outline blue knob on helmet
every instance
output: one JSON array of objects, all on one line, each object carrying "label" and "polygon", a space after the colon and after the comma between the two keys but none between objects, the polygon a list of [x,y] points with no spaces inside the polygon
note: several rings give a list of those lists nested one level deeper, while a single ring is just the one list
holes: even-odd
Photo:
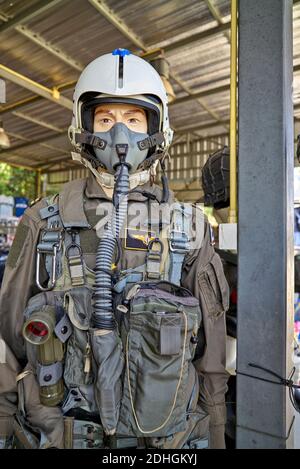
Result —
[{"label": "blue knob on helmet", "polygon": [[127,56],[125,55],[129,55],[132,53],[129,50],[120,48],[115,49],[112,53],[112,55],[118,55],[122,57]]}]

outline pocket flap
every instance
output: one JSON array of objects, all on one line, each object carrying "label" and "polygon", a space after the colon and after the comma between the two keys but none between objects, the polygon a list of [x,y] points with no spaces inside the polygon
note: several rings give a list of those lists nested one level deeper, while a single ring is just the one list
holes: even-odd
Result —
[{"label": "pocket flap", "polygon": [[92,312],[92,297],[93,289],[86,287],[80,287],[78,288],[74,288],[65,293],[65,303],[68,313],[70,320],[75,327],[81,330],[88,330],[90,325],[90,319]]}]

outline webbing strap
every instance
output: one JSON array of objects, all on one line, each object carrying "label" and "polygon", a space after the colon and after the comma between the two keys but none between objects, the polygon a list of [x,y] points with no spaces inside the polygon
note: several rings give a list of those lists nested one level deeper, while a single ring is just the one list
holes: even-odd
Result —
[{"label": "webbing strap", "polygon": [[80,246],[80,237],[78,231],[69,230],[66,238],[66,254],[71,281],[72,286],[80,286],[85,285],[85,278],[83,262],[83,257],[82,250]]},{"label": "webbing strap", "polygon": [[127,283],[137,283],[143,280],[145,272],[146,272],[146,264],[141,265],[135,268],[129,269],[121,272],[124,276],[114,285],[113,290],[117,293],[121,293],[124,289],[126,287]]},{"label": "webbing strap", "polygon": [[78,255],[78,256],[69,257],[69,268],[71,279],[72,286],[80,286],[85,284],[84,277],[84,272],[83,267],[82,256]]},{"label": "webbing strap", "polygon": [[81,131],[81,133],[76,133],[75,136],[75,142],[78,143],[82,143],[90,145],[98,149],[104,150],[105,149],[107,145],[107,141],[103,139],[102,139],[95,135],[87,131]]},{"label": "webbing strap", "polygon": [[55,384],[59,381],[62,376],[63,372],[63,369],[62,362],[56,362],[49,365],[43,365],[39,363],[38,362],[36,368],[37,378],[40,386],[50,386]]},{"label": "webbing strap", "polygon": [[[63,229],[61,218],[60,219],[58,204],[52,203],[53,198],[47,200],[48,205],[40,210],[41,219],[47,219],[47,228],[43,230],[40,241],[37,246],[36,275],[36,283],[40,290],[45,291],[52,289],[55,286],[56,280],[61,274],[62,270],[61,263],[61,252]],[[40,278],[40,258],[44,255],[45,257],[45,267],[49,277],[48,284],[46,288],[41,285]]]},{"label": "webbing strap", "polygon": [[188,442],[183,446],[183,449],[205,449],[209,448],[209,439],[207,438],[197,438],[199,439],[195,439]]},{"label": "webbing strap", "polygon": [[73,442],[74,424],[74,417],[66,417],[65,415],[64,420],[64,449],[73,449]]},{"label": "webbing strap", "polygon": [[161,265],[162,259],[163,245],[159,238],[155,238],[155,239],[150,241],[148,245],[148,251],[146,261],[146,271],[147,279],[152,280],[159,280],[161,277]]},{"label": "webbing strap", "polygon": [[137,143],[139,149],[142,150],[148,149],[157,146],[155,145],[159,145],[165,141],[164,133],[162,132],[158,132],[154,134],[153,134],[138,142]]},{"label": "webbing strap", "polygon": [[189,250],[189,236],[191,220],[192,210],[192,206],[184,206],[178,203],[173,206],[172,219],[169,243],[170,256],[170,260],[169,281],[180,286],[183,261],[186,254]]}]

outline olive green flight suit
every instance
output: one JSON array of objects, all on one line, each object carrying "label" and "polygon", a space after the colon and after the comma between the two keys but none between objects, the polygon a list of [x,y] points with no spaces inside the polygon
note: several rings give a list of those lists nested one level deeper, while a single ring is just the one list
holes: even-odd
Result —
[{"label": "olive green flight suit", "polygon": [[[229,298],[229,291],[220,258],[215,252],[211,242],[209,225],[205,219],[204,236],[200,247],[191,251],[186,255],[181,278],[182,285],[187,288],[199,299],[202,310],[206,344],[204,355],[194,363],[200,377],[200,405],[210,414],[210,448],[224,448],[224,427],[226,419],[226,412],[224,395],[227,389],[228,374],[225,369],[225,340],[226,336],[225,319],[225,312],[228,308]],[[26,364],[24,341],[21,332],[23,324],[23,312],[29,299],[39,291],[35,283],[36,246],[39,239],[40,230],[46,226],[46,221],[41,219],[39,210],[47,205],[44,199],[26,210],[18,227],[16,237],[8,258],[0,295],[0,437],[10,436],[13,429],[13,417],[18,405],[16,377],[23,371]],[[86,265],[93,269],[95,265],[95,255],[99,239],[94,228],[97,221],[96,209],[101,202],[107,202],[108,198],[103,189],[92,174],[85,180],[75,180],[65,185],[59,197],[60,215],[64,221],[89,221],[90,229],[81,230],[80,237]],[[51,446],[62,448],[63,420],[59,407],[52,408],[41,405],[39,401],[39,387],[33,374],[29,373],[23,380],[26,413],[32,425],[37,427],[45,433]],[[123,269],[135,267],[144,263],[146,252],[123,249],[119,267]],[[160,201],[163,193],[158,186],[147,183],[137,188],[153,193]],[[134,201],[146,204],[147,200],[141,193],[130,193],[129,204]],[[47,280],[47,272],[41,269],[41,281]]]}]

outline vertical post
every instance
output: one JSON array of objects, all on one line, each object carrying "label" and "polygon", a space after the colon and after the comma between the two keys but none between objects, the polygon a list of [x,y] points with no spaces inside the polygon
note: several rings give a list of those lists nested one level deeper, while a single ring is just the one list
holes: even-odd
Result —
[{"label": "vertical post", "polygon": [[[292,82],[293,59],[292,51],[292,0],[239,0],[239,204],[238,247],[238,353],[237,372],[273,380],[277,379],[261,370],[250,367],[248,363],[254,363],[270,369],[283,377],[289,377],[292,369],[293,311],[293,127]],[[293,443],[293,411],[289,400],[287,388],[237,374],[237,448],[290,448]]]},{"label": "vertical post", "polygon": [[237,223],[237,176],[236,172],[237,166],[237,19],[237,8],[238,0],[231,0],[231,64],[230,71],[231,69],[230,86],[230,203],[228,223]]}]

